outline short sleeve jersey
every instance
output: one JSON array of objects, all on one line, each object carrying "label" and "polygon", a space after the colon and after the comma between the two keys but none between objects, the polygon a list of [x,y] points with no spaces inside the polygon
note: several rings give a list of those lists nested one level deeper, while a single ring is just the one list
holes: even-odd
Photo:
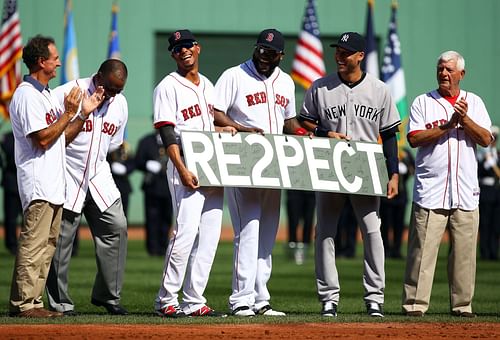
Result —
[{"label": "short sleeve jersey", "polygon": [[15,142],[15,159],[18,170],[17,177],[19,192],[23,210],[27,208],[32,200],[42,200],[59,205],[64,203],[65,195],[65,140],[64,133],[51,145],[45,151],[35,145],[30,134],[49,127],[59,119],[63,112],[62,107],[49,89],[30,76],[25,76],[23,81],[14,92],[9,108],[10,116]]},{"label": "short sleeve jersey", "polygon": [[[67,184],[65,209],[80,213],[87,193],[89,189],[93,199],[101,211],[105,211],[120,197],[120,193],[116,186],[111,173],[109,164],[106,160],[106,156],[110,148],[115,148],[122,144],[128,118],[128,108],[126,98],[120,93],[104,102],[101,106],[91,113],[84,123],[82,130],[68,146],[66,150],[66,178]],[[54,89],[54,94],[60,103],[64,103],[64,94],[69,92],[76,85],[90,96],[96,90],[91,77],[68,82]]]},{"label": "short sleeve jersey", "polygon": [[355,140],[369,142],[377,142],[379,134],[397,127],[401,123],[400,117],[389,90],[385,84],[371,75],[365,73],[363,78],[356,84],[351,87],[341,81],[337,73],[334,73],[315,81],[305,94],[303,105],[300,112],[300,118],[317,124],[322,127],[332,131],[345,134]]},{"label": "short sleeve jersey", "polygon": [[215,86],[215,108],[223,112],[237,123],[246,127],[252,127],[261,128],[265,133],[282,134],[285,120],[296,117],[295,104],[295,86],[290,76],[277,67],[268,78],[258,73],[252,61],[248,60],[244,63],[226,70],[218,80]]},{"label": "short sleeve jersey", "polygon": [[214,87],[212,83],[203,75],[199,73],[200,83],[196,85],[176,72],[172,72],[163,79],[155,88],[153,97],[154,117],[154,127],[158,128],[164,125],[170,125],[174,126],[178,144],[180,145],[180,132],[184,130],[203,131],[214,131],[213,95]]},{"label": "short sleeve jersey", "polygon": [[[464,131],[460,126],[442,136],[437,142],[418,147],[415,162],[415,178],[413,196],[414,202],[426,209],[451,209],[458,208],[466,210],[473,210],[479,205],[479,191],[476,155],[476,144]],[[452,117],[454,110],[453,106],[435,90],[428,93],[418,96],[411,105],[408,127],[409,134],[428,129],[445,124]],[[479,96],[462,90],[458,96],[468,101],[468,115],[474,122],[482,127],[491,131],[491,121],[484,104]]]}]

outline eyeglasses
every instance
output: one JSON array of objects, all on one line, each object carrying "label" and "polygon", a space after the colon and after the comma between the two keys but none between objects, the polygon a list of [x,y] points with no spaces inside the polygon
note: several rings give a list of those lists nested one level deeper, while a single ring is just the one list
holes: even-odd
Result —
[{"label": "eyeglasses", "polygon": [[197,42],[189,41],[190,42],[185,42],[177,45],[173,47],[172,52],[175,54],[180,54],[183,48],[190,49],[194,46],[198,44]]},{"label": "eyeglasses", "polygon": [[279,52],[274,49],[270,48],[266,48],[262,46],[255,46],[255,48],[258,54],[263,58],[273,60],[279,57],[282,53],[283,52]]}]

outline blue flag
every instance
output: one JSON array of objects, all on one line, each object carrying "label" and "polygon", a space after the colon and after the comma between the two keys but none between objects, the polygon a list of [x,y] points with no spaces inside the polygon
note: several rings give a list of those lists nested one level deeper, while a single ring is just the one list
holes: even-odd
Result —
[{"label": "blue flag", "polygon": [[108,59],[119,59],[121,58],[120,53],[119,40],[117,22],[117,17],[119,9],[117,3],[118,2],[114,2],[112,6],[112,13],[111,30],[109,38]]},{"label": "blue flag", "polygon": [[[396,18],[397,14],[397,6],[396,1],[393,1],[391,8],[391,18],[388,32],[386,45],[384,49],[384,60],[381,75],[381,80],[387,84],[390,90],[399,112],[402,122],[402,126],[401,131],[405,131],[408,118],[408,112],[406,95],[405,78],[401,60],[401,45],[397,31],[397,22]],[[400,135],[404,137],[404,133]]]},{"label": "blue flag", "polygon": [[79,78],[79,71],[77,51],[76,42],[76,38],[73,21],[72,4],[72,0],[65,0],[65,18],[64,39],[63,56],[61,74],[61,85],[69,81]]},{"label": "blue flag", "polygon": [[374,0],[368,0],[367,12],[366,31],[365,35],[366,45],[365,57],[363,61],[363,68],[366,72],[371,74],[377,78],[379,78],[379,67],[378,56],[373,19],[373,10]]}]

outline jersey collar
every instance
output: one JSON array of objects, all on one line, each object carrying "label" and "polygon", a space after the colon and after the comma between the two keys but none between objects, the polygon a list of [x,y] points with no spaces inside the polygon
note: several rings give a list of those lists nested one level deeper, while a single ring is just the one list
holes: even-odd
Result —
[{"label": "jersey collar", "polygon": [[23,81],[30,83],[36,89],[40,92],[43,92],[43,90],[46,90],[50,92],[50,90],[48,86],[45,86],[42,84],[37,80],[30,75],[26,75],[23,77]]}]

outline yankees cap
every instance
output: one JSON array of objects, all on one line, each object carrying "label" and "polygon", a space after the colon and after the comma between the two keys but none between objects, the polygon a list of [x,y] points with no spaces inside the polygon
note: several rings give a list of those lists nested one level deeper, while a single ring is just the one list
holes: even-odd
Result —
[{"label": "yankees cap", "polygon": [[168,51],[170,51],[177,45],[184,42],[189,41],[193,42],[197,40],[196,39],[193,34],[189,30],[185,29],[181,30],[178,30],[172,33],[168,39],[169,43]]},{"label": "yankees cap", "polygon": [[280,53],[284,51],[284,39],[282,35],[278,30],[274,29],[264,29],[259,35],[256,44],[258,46],[262,46],[274,49]]},{"label": "yankees cap", "polygon": [[353,52],[365,52],[365,39],[359,33],[353,32],[344,32],[340,37],[337,43],[334,43],[329,46],[334,47],[340,47]]}]

